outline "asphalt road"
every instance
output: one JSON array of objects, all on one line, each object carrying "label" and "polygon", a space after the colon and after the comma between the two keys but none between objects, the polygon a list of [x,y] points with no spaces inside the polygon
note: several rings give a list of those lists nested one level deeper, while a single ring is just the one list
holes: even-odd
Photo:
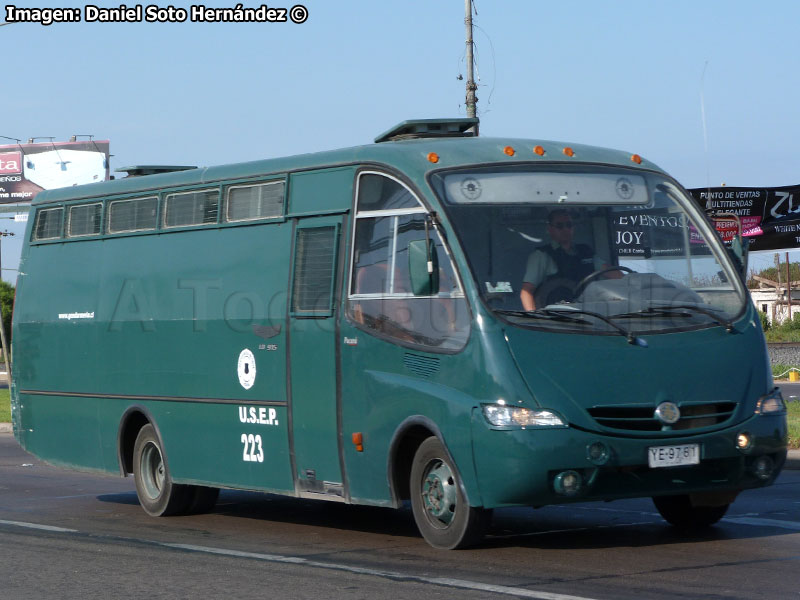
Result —
[{"label": "asphalt road", "polygon": [[778,384],[784,397],[788,401],[796,401],[800,400],[800,383],[779,382]]},{"label": "asphalt road", "polygon": [[7,600],[38,598],[228,598],[311,598],[386,599],[523,597],[567,600],[572,597],[599,599],[733,598],[786,599],[800,594],[800,471],[785,471],[772,488],[743,493],[719,527],[683,536],[660,520],[649,500],[496,511],[489,538],[480,548],[446,553],[432,549],[417,535],[410,512],[291,499],[262,494],[224,491],[213,514],[156,519],[146,516],[138,505],[132,480],[52,468],[27,455],[8,434],[0,436],[0,598]]}]

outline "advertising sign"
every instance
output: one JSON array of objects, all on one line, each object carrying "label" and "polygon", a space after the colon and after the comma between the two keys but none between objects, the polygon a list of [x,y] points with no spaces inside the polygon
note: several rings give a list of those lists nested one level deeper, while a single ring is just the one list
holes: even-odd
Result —
[{"label": "advertising sign", "polygon": [[688,244],[692,244],[692,236],[696,235],[693,226],[687,227],[687,222],[683,215],[672,214],[665,209],[661,214],[656,210],[643,211],[639,210],[616,212],[613,223],[612,240],[618,257],[632,257],[645,258],[682,256]]},{"label": "advertising sign", "polygon": [[29,203],[39,191],[109,180],[109,141],[84,141],[5,145],[0,147],[0,204],[19,203]]},{"label": "advertising sign", "polygon": [[714,219],[717,230],[725,241],[730,241],[738,230],[739,224],[736,219],[724,217],[731,214],[738,216],[742,229],[743,236],[750,239],[750,251],[800,248],[800,186],[785,186],[769,188],[719,187],[690,189],[688,190],[710,218]]}]

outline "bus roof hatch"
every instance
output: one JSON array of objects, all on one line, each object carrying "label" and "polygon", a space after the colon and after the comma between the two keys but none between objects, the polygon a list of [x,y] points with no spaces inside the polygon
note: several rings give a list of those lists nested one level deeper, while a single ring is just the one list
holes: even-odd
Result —
[{"label": "bus roof hatch", "polygon": [[115,168],[115,172],[127,172],[127,177],[134,177],[188,170],[199,168],[196,166],[142,165],[137,165],[135,166]]},{"label": "bus roof hatch", "polygon": [[455,118],[453,119],[431,119],[409,120],[404,121],[375,138],[375,143],[422,138],[453,137],[470,137],[475,135],[474,128],[479,122],[479,118]]}]

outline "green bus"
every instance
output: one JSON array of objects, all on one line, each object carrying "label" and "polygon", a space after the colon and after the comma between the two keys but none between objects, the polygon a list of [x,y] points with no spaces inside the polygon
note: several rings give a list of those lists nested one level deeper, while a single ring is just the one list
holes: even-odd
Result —
[{"label": "green bus", "polygon": [[773,383],[760,321],[743,284],[746,253],[725,245],[681,185],[637,154],[540,140],[483,138],[472,135],[476,119],[405,121],[362,147],[208,168],[141,167],[114,181],[43,192],[34,200],[20,265],[13,329],[12,421],[15,437],[27,451],[56,466],[133,476],[142,509],[154,516],[209,511],[222,487],[400,509],[409,502],[421,535],[436,548],[454,549],[479,541],[494,508],[651,497],[664,519],[677,526],[706,526],[719,520],[740,491],[772,484],[786,460],[786,405]]}]

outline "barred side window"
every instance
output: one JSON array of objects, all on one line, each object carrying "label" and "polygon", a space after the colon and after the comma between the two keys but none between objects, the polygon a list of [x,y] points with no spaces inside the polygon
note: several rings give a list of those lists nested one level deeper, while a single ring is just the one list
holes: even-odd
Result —
[{"label": "barred side window", "polygon": [[338,233],[338,226],[323,226],[319,227],[297,229],[294,270],[294,279],[292,289],[292,313],[298,316],[331,316],[333,308],[333,297],[335,280],[334,271],[336,266]]},{"label": "barred side window", "polygon": [[63,213],[64,209],[60,207],[49,209],[41,209],[37,211],[36,220],[33,230],[33,240],[35,241],[61,238]]},{"label": "barred side window", "polygon": [[165,200],[164,221],[164,227],[176,227],[196,225],[213,224],[217,223],[219,208],[219,193],[218,189],[176,193],[167,195]]},{"label": "barred side window", "polygon": [[119,200],[110,202],[108,210],[108,224],[107,229],[108,233],[119,233],[140,231],[155,230],[157,225],[158,197],[148,197],[129,200]]},{"label": "barred side window", "polygon": [[67,237],[76,237],[99,234],[101,230],[102,203],[96,203],[74,206],[69,207],[69,214],[67,230]]},{"label": "barred side window", "polygon": [[229,222],[253,220],[257,219],[281,217],[283,213],[285,186],[285,181],[272,182],[254,185],[238,185],[227,188],[226,195],[226,209],[225,220]]}]

